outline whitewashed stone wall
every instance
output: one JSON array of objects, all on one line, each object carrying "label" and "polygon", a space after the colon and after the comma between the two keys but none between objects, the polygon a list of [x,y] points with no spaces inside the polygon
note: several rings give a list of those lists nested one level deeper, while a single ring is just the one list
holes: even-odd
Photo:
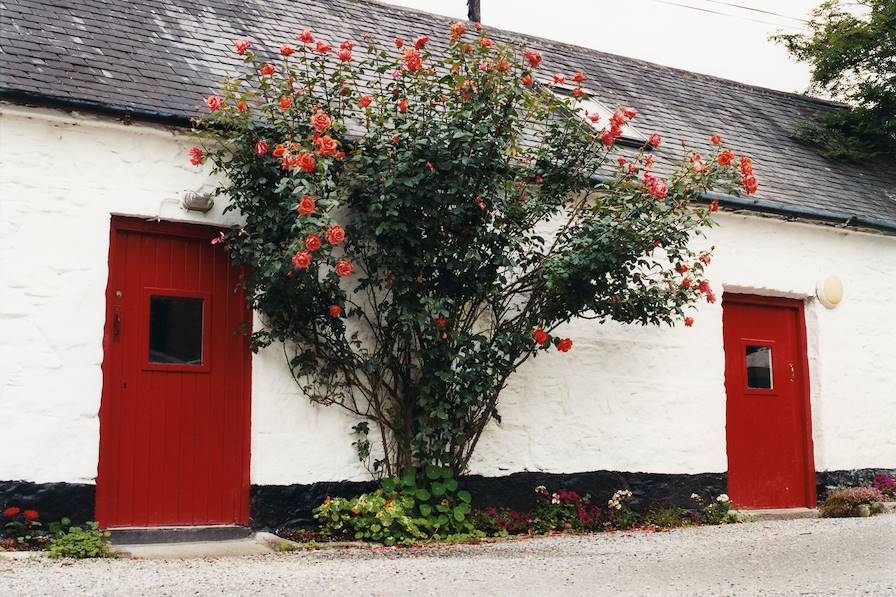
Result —
[{"label": "whitewashed stone wall", "polygon": [[[112,120],[4,104],[0,118],[0,407],[3,413],[0,480],[93,482],[96,473],[104,314],[110,213],[218,224],[232,223],[234,215],[222,216],[220,203],[207,215],[185,212],[176,204],[184,192],[211,189],[207,172],[188,165],[189,138],[181,132],[160,126],[122,125]],[[491,427],[483,437],[471,471],[491,476],[524,470],[571,472],[601,469],[677,473],[720,472],[727,468],[725,446],[725,395],[720,304],[702,306],[693,328],[662,329],[577,322],[564,331],[576,343],[571,353],[541,355],[519,373],[503,398],[503,425]],[[896,238],[750,216],[721,214],[708,242],[718,247],[710,272],[718,296],[722,289],[806,298],[816,469],[825,470],[896,466],[896,357],[896,323],[892,302],[896,277]],[[312,406],[300,396],[285,370],[282,354],[273,349],[253,359],[252,483],[279,484],[366,478],[350,447],[352,421],[336,409]],[[844,280],[846,296],[841,306],[829,311],[812,298],[818,278],[834,272]]]}]

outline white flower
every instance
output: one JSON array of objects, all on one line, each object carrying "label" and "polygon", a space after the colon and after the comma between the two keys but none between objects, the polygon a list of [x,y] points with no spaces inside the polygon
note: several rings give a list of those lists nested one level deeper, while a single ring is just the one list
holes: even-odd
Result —
[{"label": "white flower", "polygon": [[555,493],[552,496],[551,504],[560,504],[560,501],[559,494]]},{"label": "white flower", "polygon": [[730,502],[729,496],[726,494],[720,494],[716,499],[717,502],[724,503]]},{"label": "white flower", "polygon": [[690,497],[694,500],[700,500],[700,496],[698,494],[694,493],[692,493]]}]

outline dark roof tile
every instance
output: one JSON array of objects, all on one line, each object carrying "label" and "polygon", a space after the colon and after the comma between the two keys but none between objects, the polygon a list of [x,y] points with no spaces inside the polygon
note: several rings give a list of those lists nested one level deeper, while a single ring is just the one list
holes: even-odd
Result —
[{"label": "dark roof tile", "polygon": [[[409,39],[421,34],[430,35],[433,48],[445,47],[448,18],[365,0],[160,0],[150,3],[125,0],[3,0],[0,36],[0,86],[6,91],[75,99],[100,104],[190,117],[223,76],[241,66],[231,47],[233,39],[244,36],[272,49],[307,27],[333,43],[370,33],[387,43],[397,35]],[[589,78],[588,86],[606,105],[634,105],[640,112],[636,127],[647,133],[656,131],[668,139],[656,154],[661,168],[668,168],[675,159],[678,139],[706,150],[710,134],[719,133],[734,150],[751,155],[760,184],[759,199],[831,212],[844,213],[896,223],[896,164],[853,165],[829,161],[792,138],[792,131],[815,113],[836,109],[835,103],[761,88],[512,32],[492,31],[495,39],[517,39],[545,54],[543,72],[583,71]]]}]

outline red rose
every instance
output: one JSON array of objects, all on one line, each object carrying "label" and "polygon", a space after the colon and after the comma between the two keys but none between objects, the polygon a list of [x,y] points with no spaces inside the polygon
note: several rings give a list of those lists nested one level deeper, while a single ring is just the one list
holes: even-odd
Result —
[{"label": "red rose", "polygon": [[304,195],[298,206],[297,211],[300,216],[306,216],[312,214],[315,210],[315,202],[313,198],[309,195]]},{"label": "red rose", "polygon": [[202,162],[203,158],[203,153],[201,149],[197,147],[192,147],[189,151],[189,159],[191,164],[195,166],[199,166]]},{"label": "red rose", "polygon": [[493,44],[492,40],[491,40],[487,38],[482,38],[478,40],[478,42],[482,48],[487,50],[491,48]]},{"label": "red rose", "polygon": [[709,211],[712,212],[718,212],[719,210],[719,201],[717,200],[713,200],[710,205],[710,207]]},{"label": "red rose", "polygon": [[553,83],[558,84],[564,84],[565,82],[565,78],[563,75],[559,74],[554,74],[553,77]]},{"label": "red rose", "polygon": [[686,289],[690,288],[691,284],[691,282],[690,278],[684,278],[681,284],[682,287]]},{"label": "red rose", "polygon": [[541,328],[537,328],[532,332],[532,337],[536,343],[540,346],[545,346],[549,339],[549,334]]},{"label": "red rose", "polygon": [[342,310],[340,306],[336,305],[331,305],[329,308],[329,313],[331,317],[336,318],[340,317]]},{"label": "red rose", "polygon": [[656,133],[652,133],[648,140],[648,144],[654,148],[658,148],[662,142],[662,138]]},{"label": "red rose", "polygon": [[356,45],[352,42],[347,40],[343,41],[340,45],[340,49],[347,50],[351,51],[354,47]]},{"label": "red rose", "polygon": [[341,151],[337,151],[335,155],[335,159],[341,161],[345,159],[346,155],[345,151],[339,150]]},{"label": "red rose", "polygon": [[694,319],[691,317],[685,317],[684,320],[684,325],[687,327],[692,327],[694,323]]},{"label": "red rose", "polygon": [[311,154],[307,153],[303,153],[298,156],[298,164],[299,168],[306,172],[310,173],[314,171],[316,166],[316,162],[314,158]]},{"label": "red rose", "polygon": [[584,74],[580,72],[576,72],[573,77],[573,81],[577,83],[581,83],[586,82],[587,78]]},{"label": "red rose", "polygon": [[340,49],[337,53],[337,57],[343,62],[350,62],[352,59],[352,51],[349,49]]},{"label": "red rose", "polygon": [[725,166],[731,165],[735,158],[735,154],[729,150],[724,150],[718,155],[717,160],[720,165]]},{"label": "red rose", "polygon": [[475,201],[476,205],[481,209],[479,210],[486,210],[487,206],[483,199],[482,200],[481,196],[476,196]]},{"label": "red rose", "polygon": [[371,105],[372,101],[372,100],[369,96],[365,95],[359,99],[358,103],[359,107],[363,109],[366,108]]},{"label": "red rose", "polygon": [[255,148],[255,152],[259,157],[263,157],[268,153],[269,146],[267,142],[263,140],[256,142]]},{"label": "red rose", "polygon": [[22,515],[24,519],[30,522],[34,522],[39,520],[39,515],[37,511],[31,510],[25,510]]},{"label": "red rose", "polygon": [[721,142],[721,137],[718,135],[713,135],[710,139],[712,144],[715,145],[719,145]]},{"label": "red rose", "polygon": [[526,51],[523,55],[525,60],[528,62],[531,68],[538,68],[543,58],[539,52],[535,51]]},{"label": "red rose", "polygon": [[251,46],[249,40],[245,39],[239,39],[234,44],[237,54],[242,56]]},{"label": "red rose", "polygon": [[307,237],[305,241],[305,245],[306,249],[310,252],[316,251],[320,249],[322,244],[320,236],[316,234],[312,234]]},{"label": "red rose", "polygon": [[644,177],[645,183],[647,186],[648,193],[652,196],[661,201],[665,199],[668,193],[668,188],[666,183],[662,180],[649,174],[645,173]]},{"label": "red rose", "polygon": [[248,111],[248,105],[244,102],[239,102],[237,106],[238,111],[242,113],[244,113]]},{"label": "red rose", "polygon": [[314,144],[318,149],[321,156],[334,156],[338,149],[337,142],[328,135],[325,135],[315,140]]},{"label": "red rose", "polygon": [[314,43],[314,38],[312,34],[309,30],[305,30],[297,35],[297,39],[301,42],[307,44]]},{"label": "red rose", "polygon": [[534,83],[534,79],[528,74],[523,77],[521,81],[523,85],[528,87],[533,85]]},{"label": "red rose", "polygon": [[259,71],[260,76],[272,76],[275,74],[276,70],[274,66],[268,63],[266,63]]},{"label": "red rose", "polygon": [[285,151],[285,147],[281,144],[277,144],[275,147],[274,151],[272,152],[272,156],[276,158],[280,158],[284,155]]},{"label": "red rose", "polygon": [[218,96],[209,96],[205,101],[206,106],[210,112],[214,112],[224,107],[225,103],[225,98]]},{"label": "red rose", "polygon": [[446,330],[447,324],[447,320],[444,318],[434,318],[432,323],[436,326],[435,327],[442,331]]},{"label": "red rose", "polygon": [[343,242],[345,238],[345,234],[343,229],[338,225],[334,225],[327,229],[326,234],[327,242],[332,245],[337,245]]},{"label": "red rose", "polygon": [[566,338],[559,341],[556,346],[558,351],[563,352],[567,352],[572,349],[573,344],[572,339]]},{"label": "red rose", "polygon": [[449,29],[450,39],[455,42],[459,40],[467,31],[466,26],[461,22],[459,21],[452,24]]},{"label": "red rose", "polygon": [[742,177],[742,184],[748,196],[753,194],[757,191],[758,187],[756,178],[751,174],[749,174]]},{"label": "red rose", "polygon": [[287,57],[293,54],[296,50],[289,44],[282,44],[279,51],[282,56]]},{"label": "red rose", "polygon": [[634,108],[628,107],[624,107],[623,109],[622,107],[622,112],[626,119],[630,120],[636,117],[637,113],[637,112]]},{"label": "red rose", "polygon": [[405,44],[404,40],[400,38],[396,38],[394,41],[394,44],[396,48],[401,49],[404,45]]},{"label": "red rose", "polygon": [[419,50],[424,48],[426,44],[431,40],[426,36],[420,36],[414,40],[414,44],[415,48]]},{"label": "red rose", "polygon": [[741,157],[740,164],[741,173],[745,176],[753,174],[753,162],[751,158],[745,156]]},{"label": "red rose", "polygon": [[398,102],[398,111],[403,113],[408,111],[408,105],[407,100],[403,99]]},{"label": "red rose", "polygon": [[392,139],[392,143],[395,145],[397,145],[398,144],[400,139],[398,135],[393,135]]},{"label": "red rose", "polygon": [[572,94],[575,98],[580,100],[586,96],[586,94],[581,88],[575,87],[577,88],[573,89]]},{"label": "red rose", "polygon": [[353,270],[353,266],[350,261],[342,260],[338,260],[336,267],[336,271],[337,275],[341,277],[345,277],[351,274]]},{"label": "red rose", "polygon": [[307,251],[297,252],[293,257],[292,260],[293,265],[298,269],[306,269],[310,266],[312,259],[311,254]]},{"label": "red rose", "polygon": [[322,111],[317,111],[311,118],[311,125],[317,132],[322,133],[329,129],[332,124],[330,117]]},{"label": "red rose", "polygon": [[591,113],[593,114],[587,114],[588,119],[594,124],[598,123],[600,119],[600,115],[596,113]]},{"label": "red rose", "polygon": [[289,110],[292,106],[293,102],[292,98],[288,97],[281,97],[279,101],[279,109],[283,111]]},{"label": "red rose", "polygon": [[418,50],[415,48],[408,48],[404,53],[402,60],[407,71],[412,72],[418,71],[422,69],[422,60]]},{"label": "red rose", "polygon": [[314,49],[314,51],[320,54],[326,54],[331,51],[331,47],[326,43],[322,41],[318,41]]},{"label": "red rose", "polygon": [[16,507],[8,507],[3,512],[3,516],[9,518],[13,518],[17,516],[20,512],[20,508]]}]

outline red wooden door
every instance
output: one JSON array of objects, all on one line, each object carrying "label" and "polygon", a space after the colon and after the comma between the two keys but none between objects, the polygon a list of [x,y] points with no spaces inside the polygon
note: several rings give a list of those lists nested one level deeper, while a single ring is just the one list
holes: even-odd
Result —
[{"label": "red wooden door", "polygon": [[209,227],[112,217],[103,371],[104,380],[100,420],[100,446],[96,505],[98,522],[105,527],[132,527],[248,523],[250,396],[250,354],[247,335],[237,333],[251,322],[239,280],[240,270],[231,266],[222,246],[209,244],[218,231]]},{"label": "red wooden door", "polygon": [[736,507],[760,508],[815,507],[814,457],[812,447],[803,305],[800,301],[744,295],[725,294],[723,298],[723,317],[727,406],[728,493]]}]

